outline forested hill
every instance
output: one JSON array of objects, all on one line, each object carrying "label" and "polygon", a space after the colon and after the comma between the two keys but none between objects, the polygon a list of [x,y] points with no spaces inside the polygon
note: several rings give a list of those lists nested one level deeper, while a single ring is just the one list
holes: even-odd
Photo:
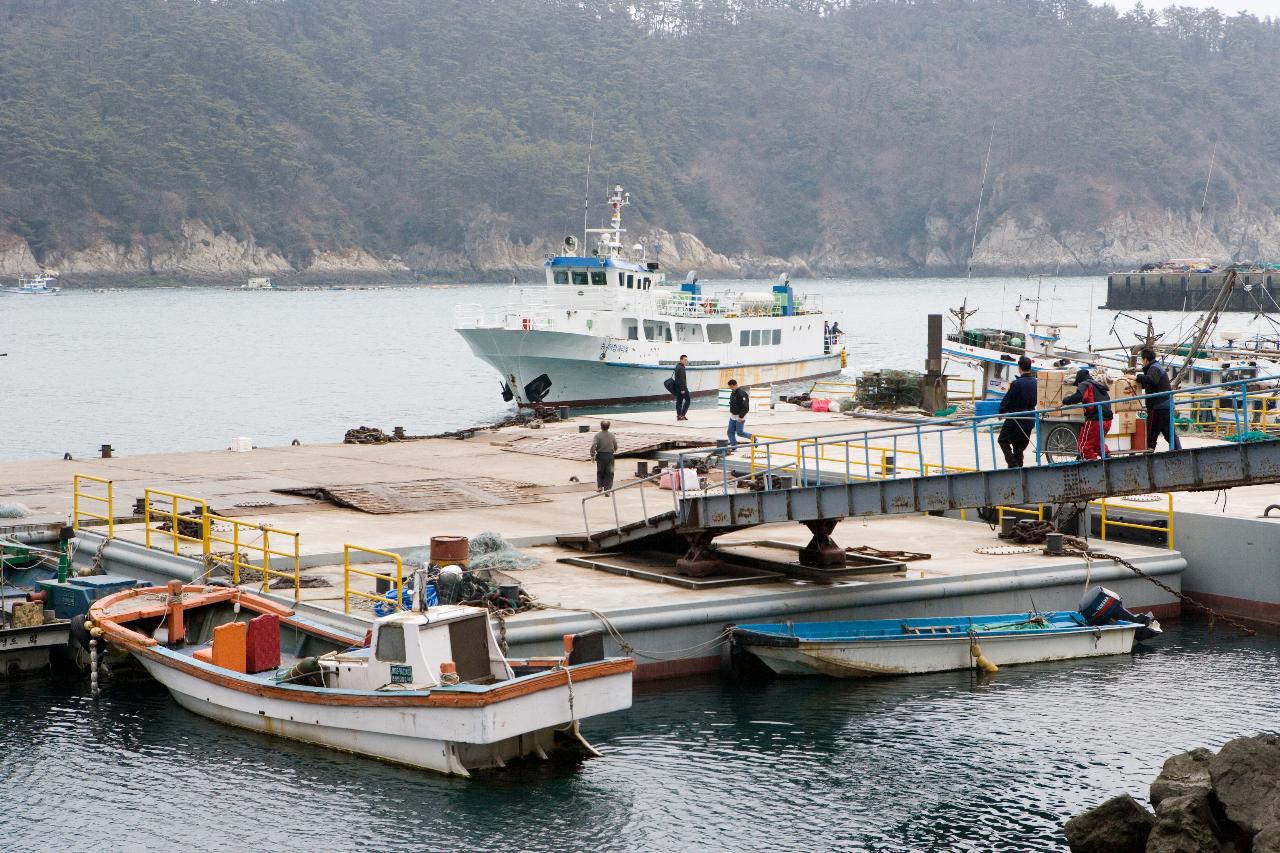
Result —
[{"label": "forested hill", "polygon": [[634,197],[626,216],[633,237],[659,230],[666,260],[748,272],[957,271],[967,263],[988,140],[992,147],[975,259],[976,269],[1094,269],[1167,255],[1280,256],[1280,24],[1179,8],[1123,14],[1079,0],[170,0],[0,0],[0,273],[42,263],[73,271],[123,272],[371,269],[400,264],[434,273],[523,272],[565,234],[580,230],[587,156],[592,153],[592,218],[601,218],[606,184],[623,183]]}]

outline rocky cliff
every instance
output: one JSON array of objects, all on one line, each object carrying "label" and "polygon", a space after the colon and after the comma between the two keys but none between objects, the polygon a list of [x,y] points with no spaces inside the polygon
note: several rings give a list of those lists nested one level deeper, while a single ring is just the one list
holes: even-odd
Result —
[{"label": "rocky cliff", "polygon": [[[66,275],[70,284],[99,278],[237,280],[249,275],[398,276],[402,275],[495,281],[533,278],[547,254],[557,248],[553,241],[522,242],[511,237],[512,221],[484,212],[466,227],[463,248],[452,251],[421,243],[402,254],[382,254],[366,247],[350,246],[316,251],[295,262],[257,243],[252,235],[237,237],[195,220],[184,221],[177,237],[137,236],[122,244],[102,236],[78,248],[47,253],[42,266],[27,241],[13,234],[0,235],[0,275],[9,276],[49,269]],[[1059,229],[1037,213],[1004,213],[982,230],[972,257],[974,270],[981,274],[1019,274],[1056,271],[1082,275],[1133,268],[1151,260],[1190,256],[1217,259],[1280,259],[1280,213],[1238,211],[1203,221],[1194,213],[1167,211],[1125,212],[1092,229]],[[855,233],[823,238],[809,253],[787,256],[720,253],[693,234],[656,229],[648,232],[648,245],[673,279],[695,269],[702,278],[769,277],[784,272],[796,277],[883,275],[951,275],[965,272],[972,224],[933,215],[907,253],[885,252]]]}]

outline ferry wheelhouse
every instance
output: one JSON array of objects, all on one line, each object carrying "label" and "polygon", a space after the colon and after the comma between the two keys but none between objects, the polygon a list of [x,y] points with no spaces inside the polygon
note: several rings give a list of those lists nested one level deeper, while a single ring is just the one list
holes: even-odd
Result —
[{"label": "ferry wheelhouse", "polygon": [[691,395],[713,395],[733,377],[743,386],[819,377],[839,372],[844,360],[843,334],[815,297],[796,294],[785,275],[769,289],[756,291],[704,290],[692,271],[680,285],[668,284],[658,262],[649,258],[644,243],[625,246],[620,212],[631,200],[618,185],[608,200],[612,216],[608,227],[585,231],[597,241],[592,254],[578,254],[576,237],[566,237],[561,252],[546,259],[544,287],[515,287],[495,304],[464,304],[456,308],[455,327],[477,356],[499,371],[504,399],[523,405],[550,404],[596,405],[670,398],[663,386],[682,354],[689,356],[687,379]]}]

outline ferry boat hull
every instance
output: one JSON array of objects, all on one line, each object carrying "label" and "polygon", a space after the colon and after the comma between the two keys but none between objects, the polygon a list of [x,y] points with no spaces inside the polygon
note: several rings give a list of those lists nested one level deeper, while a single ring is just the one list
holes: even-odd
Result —
[{"label": "ferry boat hull", "polygon": [[[477,357],[494,367],[520,406],[545,405],[591,406],[672,400],[662,383],[673,374],[674,363],[662,363],[659,352],[645,353],[645,347],[634,341],[616,341],[578,334],[535,330],[483,329],[461,329],[457,330]],[[732,378],[745,387],[777,382],[807,380],[837,374],[842,369],[840,353],[778,362],[726,365],[697,354],[693,345],[689,347],[691,359],[685,375],[692,396],[715,395]],[[532,399],[525,387],[544,375],[551,384],[541,399]]]}]

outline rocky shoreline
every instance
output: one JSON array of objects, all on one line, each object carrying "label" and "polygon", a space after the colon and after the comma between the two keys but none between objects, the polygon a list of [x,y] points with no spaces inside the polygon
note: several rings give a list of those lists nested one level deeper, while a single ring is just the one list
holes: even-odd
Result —
[{"label": "rocky shoreline", "polygon": [[[0,278],[57,269],[68,282],[114,280],[142,287],[152,280],[227,284],[255,275],[324,282],[374,277],[448,281],[505,281],[533,278],[548,253],[558,248],[553,241],[512,239],[510,221],[480,216],[465,226],[461,247],[447,249],[421,244],[391,253],[357,245],[306,251],[301,257],[285,256],[279,249],[259,244],[251,234],[233,235],[201,221],[186,220],[170,234],[83,238],[80,245],[38,252],[16,233],[0,234]],[[1186,255],[1194,245],[1199,255],[1223,260],[1235,257],[1280,259],[1280,213],[1252,215],[1238,210],[1202,227],[1197,214],[1157,210],[1120,214],[1092,229],[1065,232],[1039,216],[1007,213],[985,227],[973,252],[972,265],[978,275],[1021,275],[1031,273],[1083,275],[1135,268],[1146,261]],[[704,278],[767,278],[785,271],[795,278],[945,276],[964,275],[969,261],[971,223],[930,215],[919,238],[894,250],[876,246],[867,234],[848,233],[823,237],[808,251],[784,257],[762,253],[718,251],[691,233],[651,229],[642,232],[651,257],[660,260],[672,280],[694,269]],[[1228,239],[1226,235],[1248,233],[1248,240]]]},{"label": "rocky shoreline", "polygon": [[1216,753],[1202,747],[1170,757],[1150,787],[1149,798],[1154,814],[1129,794],[1119,795],[1065,822],[1064,831],[1072,853],[1280,853],[1280,735],[1233,738]]}]

